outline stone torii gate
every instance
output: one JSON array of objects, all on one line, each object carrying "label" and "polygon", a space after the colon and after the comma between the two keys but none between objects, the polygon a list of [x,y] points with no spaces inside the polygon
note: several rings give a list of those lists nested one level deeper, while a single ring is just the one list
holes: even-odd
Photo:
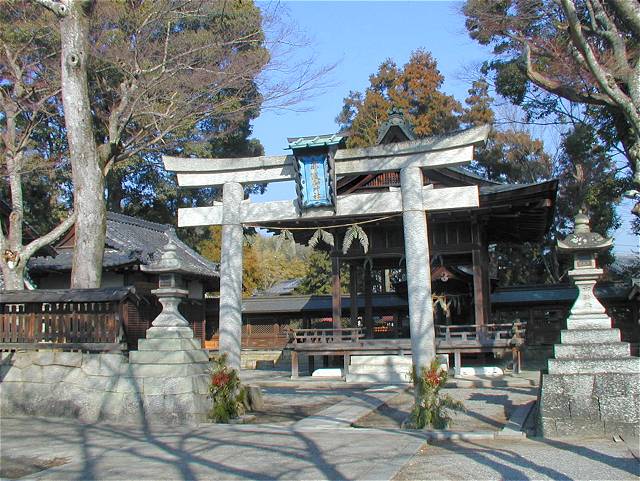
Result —
[{"label": "stone torii gate", "polygon": [[[166,170],[176,172],[179,185],[183,187],[223,186],[223,200],[208,207],[182,208],[178,210],[178,226],[222,225],[220,280],[220,352],[227,354],[229,367],[240,369],[241,333],[243,223],[258,224],[279,221],[344,219],[375,214],[391,214],[402,213],[403,223],[412,355],[415,368],[427,367],[436,354],[432,301],[429,244],[425,211],[447,210],[479,207],[478,186],[439,188],[424,184],[421,170],[456,166],[469,163],[473,158],[473,146],[486,140],[489,130],[488,125],[441,136],[364,148],[342,149],[329,148],[331,141],[327,142],[323,151],[303,149],[290,155],[227,159],[210,159],[163,157]],[[314,185],[313,200],[326,193],[328,205],[317,206],[317,202],[306,203],[314,207],[305,207],[304,199],[258,203],[244,200],[243,184],[263,183],[301,179],[306,173],[312,176],[302,180],[302,185]],[[400,171],[400,189],[384,192],[335,196],[335,180],[337,176],[380,173],[388,171]],[[317,188],[322,181],[322,189]]]}]

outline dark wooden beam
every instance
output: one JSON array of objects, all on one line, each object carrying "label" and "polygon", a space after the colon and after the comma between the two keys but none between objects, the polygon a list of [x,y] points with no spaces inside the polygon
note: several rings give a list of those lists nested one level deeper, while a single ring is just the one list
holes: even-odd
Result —
[{"label": "dark wooden beam", "polygon": [[340,259],[337,254],[337,248],[334,247],[331,255],[332,267],[332,313],[333,325],[336,330],[342,327],[341,322],[342,307],[341,306],[341,296],[340,273]]},{"label": "dark wooden beam", "polygon": [[352,327],[357,327],[358,314],[357,295],[357,287],[358,283],[357,272],[358,271],[356,263],[351,263],[350,266],[350,315]]}]

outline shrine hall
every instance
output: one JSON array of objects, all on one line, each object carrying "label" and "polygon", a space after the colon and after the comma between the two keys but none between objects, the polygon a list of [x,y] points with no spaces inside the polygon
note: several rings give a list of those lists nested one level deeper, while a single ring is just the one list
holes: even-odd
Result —
[{"label": "shrine hall", "polygon": [[[240,347],[247,348],[252,329],[268,338],[261,326],[288,326],[295,320],[296,332],[280,330],[272,337],[283,341],[279,347],[293,348],[293,371],[296,376],[298,355],[344,356],[345,373],[353,355],[412,354],[416,358],[416,345],[428,357],[438,354],[454,354],[459,367],[461,354],[506,351],[514,346],[514,322],[496,323],[491,312],[492,275],[490,271],[489,247],[497,242],[523,243],[542,240],[550,227],[554,214],[557,180],[531,184],[504,184],[481,178],[463,167],[473,160],[473,148],[486,140],[488,126],[416,140],[401,114],[395,112],[380,129],[377,146],[348,150],[346,134],[288,138],[291,155],[242,159],[184,159],[164,157],[166,169],[177,173],[179,185],[187,187],[223,185],[223,202],[213,206],[179,209],[179,226],[223,225],[219,326],[208,326],[207,346],[231,353],[238,365]],[[279,296],[270,303],[259,298],[241,299],[236,242],[242,242],[242,227],[263,227],[274,234],[291,236],[297,243],[306,244],[317,235],[316,248],[330,252],[332,268],[332,303],[314,311],[307,302],[300,304],[297,296]],[[242,190],[231,192],[231,184],[296,180],[296,200],[259,204],[243,199]],[[344,236],[359,237],[354,224],[364,232],[364,238],[345,243]],[[343,293],[341,275],[348,275],[349,294]],[[332,242],[326,242],[319,229],[330,234]],[[234,272],[225,280],[225,269]]]}]

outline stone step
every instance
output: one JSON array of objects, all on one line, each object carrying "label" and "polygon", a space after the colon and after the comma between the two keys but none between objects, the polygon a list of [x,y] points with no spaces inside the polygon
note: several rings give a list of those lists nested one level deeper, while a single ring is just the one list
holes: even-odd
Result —
[{"label": "stone step", "polygon": [[174,351],[134,351],[130,352],[129,357],[130,364],[178,364],[205,363],[209,363],[209,356],[206,350],[200,349],[198,350]]},{"label": "stone step", "polygon": [[561,342],[564,344],[582,344],[605,343],[609,343],[620,342],[621,338],[619,329],[573,329],[569,330],[561,330]]},{"label": "stone step", "polygon": [[361,383],[370,383],[393,384],[401,384],[410,383],[410,379],[408,375],[404,376],[398,375],[389,375],[377,373],[358,374],[354,374],[350,372],[346,377],[346,382]]},{"label": "stone step", "polygon": [[399,375],[404,376],[406,373],[407,377],[411,371],[411,366],[390,366],[368,365],[351,365],[349,368],[349,372],[355,374],[361,374],[378,373],[382,375]]},{"label": "stone step", "polygon": [[612,343],[571,344],[556,344],[554,347],[555,359],[577,359],[584,358],[588,359],[599,358],[626,358],[630,356],[630,347],[629,343],[617,342]]},{"label": "stone step", "polygon": [[556,344],[554,347],[554,357],[557,359],[597,359],[620,358],[626,358],[630,357],[630,348],[629,343],[616,341],[617,342],[585,343],[568,343]]},{"label": "stone step", "polygon": [[578,359],[549,359],[548,364],[548,370],[549,374],[573,374],[614,373],[640,373],[640,358],[634,357],[627,358],[614,358]]},{"label": "stone step", "polygon": [[356,356],[351,356],[351,366],[362,365],[391,366],[412,366],[412,356],[383,355],[378,356],[374,355],[358,355]]},{"label": "stone step", "polygon": [[201,350],[201,343],[199,339],[179,338],[155,338],[151,339],[140,339],[138,342],[138,351],[173,351],[196,350]]}]

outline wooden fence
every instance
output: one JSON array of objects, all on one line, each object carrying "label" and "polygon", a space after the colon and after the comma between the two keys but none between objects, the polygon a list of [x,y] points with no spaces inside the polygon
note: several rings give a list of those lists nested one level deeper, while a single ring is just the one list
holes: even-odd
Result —
[{"label": "wooden fence", "polygon": [[[282,349],[286,346],[290,339],[291,331],[289,327],[285,325],[281,325],[277,324],[257,324],[259,325],[248,324],[242,325],[241,345],[243,349]],[[219,349],[219,331],[216,331],[210,339],[205,341],[205,348],[215,350]]]},{"label": "wooden fence", "polygon": [[[144,337],[154,318],[159,314],[161,307],[155,296],[138,297],[132,287],[117,288],[62,290],[8,291],[0,292],[0,350],[31,349],[63,349],[97,351],[124,349],[135,350],[139,339]],[[205,313],[204,300],[186,299],[180,304],[180,310],[192,327],[196,338],[203,339],[205,334]]]},{"label": "wooden fence", "polygon": [[118,302],[69,302],[51,303],[36,303],[3,304],[3,311],[0,315],[0,339],[2,349],[21,348],[31,349],[54,348],[72,348],[94,350],[109,350],[119,348],[123,337],[123,329]]}]

